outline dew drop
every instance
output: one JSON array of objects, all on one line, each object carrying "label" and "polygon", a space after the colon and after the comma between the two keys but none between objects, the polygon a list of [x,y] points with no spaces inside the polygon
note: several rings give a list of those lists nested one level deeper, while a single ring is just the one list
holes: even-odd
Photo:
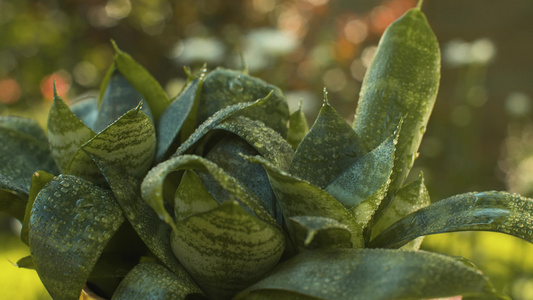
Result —
[{"label": "dew drop", "polygon": [[230,91],[234,94],[238,94],[242,92],[244,89],[244,88],[239,78],[240,77],[237,77],[229,81],[229,87]]}]

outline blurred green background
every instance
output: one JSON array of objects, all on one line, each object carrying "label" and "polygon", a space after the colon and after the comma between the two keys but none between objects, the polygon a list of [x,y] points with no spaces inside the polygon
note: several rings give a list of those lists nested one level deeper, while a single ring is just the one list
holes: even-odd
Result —
[{"label": "blurred green background", "polygon": [[[209,69],[219,66],[241,69],[243,55],[251,74],[279,86],[286,93],[293,111],[300,99],[311,123],[321,105],[323,86],[327,87],[331,103],[348,122],[352,122],[362,79],[384,29],[408,9],[416,5],[416,0],[229,0],[96,0],[92,1],[70,0],[0,0],[0,113],[32,116],[45,125],[54,79],[61,96],[70,101],[96,90],[114,55],[110,42],[110,38],[149,70],[171,96],[175,96],[186,81],[184,66],[197,70],[206,62]],[[426,0],[423,9],[440,42],[443,60],[440,92],[412,175],[423,170],[432,200],[436,201],[458,193],[485,190],[508,190],[533,197],[533,120],[532,116],[533,74],[533,1],[514,0],[498,1]],[[516,299],[533,299],[533,246],[518,239],[491,233],[459,233],[427,237],[422,248],[442,253],[465,256],[491,276],[496,287]],[[0,290],[5,299],[48,299],[35,273],[17,268],[11,264],[29,252],[17,238],[18,225],[4,216],[0,216]]]}]

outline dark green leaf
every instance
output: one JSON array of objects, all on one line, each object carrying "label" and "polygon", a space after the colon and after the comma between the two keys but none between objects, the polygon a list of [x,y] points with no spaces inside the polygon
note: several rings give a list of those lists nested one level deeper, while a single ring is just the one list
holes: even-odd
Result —
[{"label": "dark green leaf", "polygon": [[180,145],[180,146],[172,156],[175,157],[186,153],[190,153],[194,145],[197,145],[200,140],[201,140],[217,126],[229,117],[235,114],[240,113],[252,107],[259,106],[267,102],[270,96],[270,94],[263,98],[258,100],[254,102],[238,103],[224,108],[217,112],[207,120],[198,127],[184,143]]},{"label": "dark green leaf", "polygon": [[[417,210],[430,205],[430,199],[429,194],[424,184],[424,179],[422,173],[420,173],[419,178],[402,187],[395,196],[391,204],[380,219],[374,225],[372,229],[372,238],[373,238],[391,225],[409,214]],[[402,249],[407,249],[418,250],[423,239],[422,236],[403,246]]]},{"label": "dark green leaf", "polygon": [[188,280],[189,276],[174,256],[170,244],[170,237],[171,229],[166,223],[159,219],[159,217],[141,197],[140,192],[140,184],[139,180],[129,175],[123,169],[102,157],[88,151],[88,153],[101,170],[113,192],[117,201],[124,212],[126,217],[139,236],[156,257],[158,258],[179,277]]},{"label": "dark green leaf", "polygon": [[31,256],[27,256],[18,260],[16,264],[18,266],[16,267],[28,269],[35,270],[35,268],[32,257]]},{"label": "dark green leaf", "polygon": [[[304,252],[279,265],[271,275],[239,294],[234,300],[247,299],[255,293],[260,295],[265,292],[269,293],[274,290],[285,291],[322,299],[342,300],[407,299],[434,298],[446,297],[458,295],[495,295],[494,290],[486,277],[473,265],[449,256],[421,251],[404,251],[377,249],[323,249]],[[284,295],[280,291],[278,299],[291,299],[292,294]]]},{"label": "dark green leaf", "polygon": [[24,219],[25,210],[27,201],[25,196],[16,193],[10,190],[4,189],[0,189],[0,212],[3,212],[21,221]]},{"label": "dark green leaf", "polygon": [[[440,52],[438,42],[423,13],[418,9],[412,9],[388,27],[381,39],[375,56],[365,76],[363,83],[353,126],[357,134],[368,149],[373,149],[394,132],[400,119],[404,119],[398,142],[390,190],[393,193],[401,187],[412,166],[436,98],[440,76]],[[389,204],[384,201],[384,208]]]},{"label": "dark green leaf", "polygon": [[78,153],[80,147],[86,142],[91,139],[97,134],[93,131],[77,118],[64,101],[55,93],[53,102],[49,112],[47,129],[48,131],[48,138],[52,155],[60,170],[64,173],[68,171],[69,165],[74,156]]},{"label": "dark green leaf", "polygon": [[349,248],[352,246],[351,237],[351,233],[347,226],[336,221],[336,220],[328,218],[312,216],[296,216],[289,219],[294,230],[295,243],[299,248],[300,252],[306,249],[329,248]]},{"label": "dark green leaf", "polygon": [[[110,78],[101,103],[100,104],[96,118],[92,127],[95,132],[100,132],[118,119],[129,110],[136,108],[143,99],[142,95],[130,84],[124,75],[115,69]],[[145,104],[142,108],[143,112],[152,119],[153,119],[149,106]]]},{"label": "dark green leaf", "polygon": [[380,145],[368,153],[360,157],[354,162],[341,174],[324,189],[333,196],[347,208],[351,208],[361,203],[373,195],[377,193],[373,206],[377,207],[385,195],[388,185],[393,166],[396,140],[397,135],[393,135],[386,140]]},{"label": "dark green leaf", "polygon": [[29,246],[29,224],[31,215],[31,211],[36,198],[38,194],[48,182],[52,180],[55,176],[51,174],[44,171],[38,171],[33,174],[31,181],[31,187],[29,193],[28,200],[25,209],[24,218],[22,224],[21,234],[21,238],[22,242]]},{"label": "dark green leaf", "polygon": [[219,68],[208,73],[206,77],[199,102],[198,120],[198,124],[202,123],[221,109],[235,104],[252,102],[258,99],[263,98],[272,92],[271,99],[263,106],[254,108],[246,111],[245,116],[255,120],[259,120],[280,133],[283,137],[287,137],[287,123],[289,119],[288,105],[280,89],[261,80],[236,71]]},{"label": "dark green leaf", "polygon": [[[281,170],[262,157],[258,156],[247,158],[252,162],[257,163],[263,166],[267,172],[273,189],[281,206],[285,218],[290,218],[300,216],[310,216],[323,217],[333,219],[347,227],[352,235],[352,247],[364,247],[364,242],[362,236],[362,227],[355,222],[351,213],[338,201],[332,196],[325,191],[313,185],[306,181],[296,178]],[[295,234],[292,229],[291,235]]]},{"label": "dark green leaf", "polygon": [[311,128],[309,132],[301,142],[292,160],[290,168],[290,173],[319,187],[324,188],[351,166],[359,157],[362,151],[359,146],[357,135],[350,126],[329,104],[326,99],[317,119]]},{"label": "dark green leaf", "polygon": [[149,299],[177,299],[175,300],[186,299],[190,295],[203,295],[202,291],[191,281],[186,281],[172,273],[171,271],[160,265],[153,263],[141,263],[131,270],[121,283],[113,296],[113,300]]},{"label": "dark green leaf", "polygon": [[306,118],[302,109],[302,105],[300,100],[300,104],[298,110],[294,112],[290,115],[289,124],[289,128],[288,133],[287,140],[294,150],[296,150],[303,139],[308,132],[309,128]]},{"label": "dark green leaf", "polygon": [[493,192],[480,192],[461,194],[436,202],[413,213],[406,216],[386,229],[371,242],[370,247],[378,247],[397,248],[418,237],[431,234],[459,231],[495,231],[518,237],[529,242],[533,242],[533,232],[531,228],[533,224],[533,199],[523,197],[517,194],[512,194],[505,192]]},{"label": "dark green leaf", "polygon": [[[136,90],[140,93],[152,112],[154,118],[157,122],[160,116],[170,103],[169,99],[165,92],[158,82],[152,77],[146,69],[139,64],[128,54],[120,50],[114,42],[112,41],[113,46],[116,52],[115,61],[115,65],[118,70]],[[137,103],[140,99],[136,99]]]},{"label": "dark green leaf", "polygon": [[196,78],[189,83],[185,89],[165,110],[161,115],[157,123],[157,144],[156,161],[158,162],[162,161],[165,156],[169,154],[169,151],[175,150],[170,147],[180,140],[179,138],[182,127],[191,114],[195,114],[193,108],[195,105],[203,84],[203,77]]},{"label": "dark green leaf", "polygon": [[[272,215],[277,221],[280,225],[282,221],[281,211],[278,207],[276,198],[270,185],[268,177],[265,171],[260,165],[254,164],[245,159],[242,155],[258,155],[258,152],[246,141],[237,136],[231,135],[224,137],[213,147],[205,157],[223,169],[226,173],[234,178],[245,186],[257,196]],[[208,190],[219,203],[232,198],[232,195],[221,186],[216,179],[206,172],[199,172],[198,175]],[[282,161],[282,156],[277,158]],[[269,144],[268,140],[263,143]],[[273,152],[278,154],[278,151]],[[264,148],[271,148],[262,146]]]},{"label": "dark green leaf", "polygon": [[89,96],[84,98],[76,100],[70,106],[71,111],[75,114],[78,119],[80,120],[88,127],[92,130],[97,132],[100,131],[96,128],[97,124],[95,124],[96,120],[98,116],[98,107],[97,98],[94,96]]},{"label": "dark green leaf", "polygon": [[52,173],[59,173],[53,159],[46,139],[43,131],[35,121],[18,117],[0,117],[0,138],[2,142],[0,145],[0,189],[5,189],[15,192],[26,203],[26,198],[29,192],[32,174],[38,170],[45,170]]},{"label": "dark green leaf", "polygon": [[124,217],[121,210],[110,191],[98,187],[80,178],[69,175],[60,175],[48,183],[38,195],[32,208],[29,226],[29,239],[32,258],[38,274],[51,296],[55,299],[78,299],[82,288],[105,246],[124,221]]},{"label": "dark green leaf", "polygon": [[232,195],[234,199],[240,203],[261,220],[274,226],[278,226],[276,222],[262,203],[260,199],[233,177],[229,175],[221,168],[214,163],[204,158],[191,155],[181,155],[165,161],[150,170],[143,181],[141,188],[142,196],[144,199],[162,219],[173,226],[173,220],[166,210],[163,197],[163,184],[167,175],[173,172],[183,170],[194,169],[209,172],[221,186],[224,189]]},{"label": "dark green leaf", "polygon": [[155,152],[156,142],[155,128],[150,118],[140,110],[139,106],[129,111],[108,127],[86,143],[82,147],[69,166],[70,171],[82,174],[87,172],[88,166],[95,166],[91,162],[91,160],[84,151],[89,152],[105,159],[115,165],[121,166],[127,173],[139,179],[142,179],[151,166]]},{"label": "dark green leaf", "polygon": [[215,209],[188,217],[177,224],[177,230],[172,233],[172,247],[176,256],[206,293],[216,299],[225,299],[260,279],[266,273],[276,265],[284,250],[285,237],[278,226],[274,226],[262,221],[249,213],[237,201],[227,201]]}]

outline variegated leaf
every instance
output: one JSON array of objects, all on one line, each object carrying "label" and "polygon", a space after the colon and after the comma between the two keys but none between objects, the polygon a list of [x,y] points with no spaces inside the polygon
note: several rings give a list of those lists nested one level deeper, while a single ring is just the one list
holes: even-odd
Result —
[{"label": "variegated leaf", "polygon": [[497,296],[501,299],[508,299],[497,294],[488,280],[473,264],[456,258],[434,253],[419,251],[399,251],[379,249],[322,249],[306,251],[280,264],[269,276],[237,295],[234,300],[251,299],[269,299],[273,295],[279,300],[298,299],[364,300],[395,299],[414,299],[439,298],[460,295],[476,295]]},{"label": "variegated leaf", "polygon": [[216,208],[220,205],[214,197],[209,193],[200,179],[193,170],[186,170],[183,175],[179,185],[176,191],[174,206],[176,223],[186,218],[195,214],[205,212]]},{"label": "variegated leaf", "polygon": [[285,237],[279,228],[262,221],[248,212],[237,201],[227,201],[216,208],[206,212],[193,215],[177,223],[177,230],[172,233],[172,246],[174,253],[203,290],[214,299],[226,299],[244,288],[257,281],[275,266],[284,251]]},{"label": "variegated leaf", "polygon": [[155,263],[141,263],[131,270],[123,280],[114,293],[112,300],[150,299],[187,299],[187,297],[200,297],[203,293],[194,282],[186,281],[172,273],[171,271],[160,265]]},{"label": "variegated leaf", "polygon": [[333,219],[323,217],[309,216],[297,216],[289,218],[289,220],[294,231],[295,243],[301,253],[304,249],[333,248],[349,248],[352,246],[351,237],[351,233],[349,229],[346,225],[340,223]]},{"label": "variegated leaf", "polygon": [[326,98],[317,119],[308,133],[301,142],[292,160],[289,173],[304,180],[306,180],[320,188],[325,188],[336,178],[346,171],[359,157],[363,152],[360,148],[357,135],[350,126],[329,104]]},{"label": "variegated leaf", "polygon": [[41,280],[50,294],[55,299],[78,299],[82,289],[101,253],[106,245],[124,221],[124,217],[111,192],[73,175],[60,175],[48,183],[39,193],[32,208],[29,224],[29,242],[33,262]]},{"label": "variegated leaf", "polygon": [[246,111],[244,115],[250,119],[262,121],[268,126],[280,133],[283,137],[287,137],[287,123],[289,119],[288,105],[280,89],[261,80],[236,71],[219,68],[208,73],[206,77],[199,102],[198,119],[198,124],[201,124],[221,109],[240,103],[249,103],[265,97],[271,93],[271,99],[263,106],[254,108]]},{"label": "variegated leaf", "polygon": [[309,127],[306,118],[302,109],[302,104],[300,100],[299,108],[294,112],[290,115],[289,122],[289,128],[288,133],[287,140],[294,150],[296,150],[301,142],[309,131]]},{"label": "variegated leaf", "polygon": [[460,231],[495,231],[518,237],[529,242],[533,242],[533,233],[531,229],[533,222],[533,199],[510,193],[490,191],[492,192],[475,192],[457,195],[436,202],[420,209],[404,217],[386,229],[369,243],[371,247],[397,248],[418,237],[431,234]]}]

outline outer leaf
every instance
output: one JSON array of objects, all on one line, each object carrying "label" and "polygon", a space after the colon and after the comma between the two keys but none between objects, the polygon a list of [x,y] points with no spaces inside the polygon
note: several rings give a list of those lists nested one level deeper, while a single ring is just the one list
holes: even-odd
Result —
[{"label": "outer leaf", "polygon": [[297,216],[289,219],[294,229],[295,242],[301,252],[305,249],[330,248],[350,248],[352,244],[351,241],[351,233],[347,226],[329,218],[309,216]]},{"label": "outer leaf", "polygon": [[486,277],[473,265],[449,256],[427,252],[419,251],[413,252],[376,249],[321,249],[302,253],[283,263],[269,276],[238,295],[235,300],[254,298],[254,294],[258,294],[256,299],[267,299],[261,294],[275,290],[291,292],[287,296],[280,292],[277,299],[292,299],[292,293],[323,299],[353,300],[438,298],[459,295],[467,295],[494,294],[494,290]]},{"label": "outer leaf", "polygon": [[517,194],[512,194],[505,192],[496,192],[484,192],[460,194],[437,202],[432,204],[404,217],[385,230],[370,243],[370,247],[383,247],[392,248],[399,247],[420,236],[439,233],[459,231],[495,231],[515,236],[533,243],[533,232],[531,228],[533,221],[533,199],[523,197]]},{"label": "outer leaf", "polygon": [[161,260],[164,264],[178,276],[185,280],[190,280],[189,276],[174,256],[170,244],[170,237],[171,229],[167,224],[160,220],[158,216],[141,197],[140,192],[140,182],[135,178],[130,176],[122,169],[111,162],[88,151],[89,154],[101,170],[110,186],[117,201],[124,212],[126,217],[139,236],[157,258]]},{"label": "outer leaf", "polygon": [[[38,170],[45,170],[52,173],[59,173],[53,160],[43,131],[35,121],[18,117],[0,117],[0,138],[2,142],[0,145],[0,189],[6,189],[14,192],[25,202],[30,189],[31,177],[34,172]],[[4,205],[0,205],[1,211]]]},{"label": "outer leaf", "polygon": [[[372,232],[372,238],[373,238],[391,225],[407,215],[417,210],[430,205],[430,201],[429,194],[424,184],[423,174],[421,172],[417,180],[411,182],[400,189],[396,195],[389,208],[385,212],[384,214],[373,227]],[[402,247],[402,249],[406,249],[418,250],[422,242],[423,236],[414,240],[408,244]]]},{"label": "outer leaf", "polygon": [[6,189],[0,189],[0,211],[6,213],[11,216],[21,221],[24,219],[24,216],[26,204],[26,200],[23,196]]},{"label": "outer leaf", "polygon": [[181,155],[165,161],[150,170],[143,181],[141,188],[142,196],[147,203],[154,209],[160,217],[170,224],[173,224],[173,220],[166,210],[163,197],[163,184],[168,174],[176,171],[192,169],[207,171],[213,176],[222,187],[232,195],[234,199],[238,201],[252,213],[260,219],[274,226],[278,226],[276,222],[257,196],[251,192],[233,177],[228,175],[224,170],[209,160],[197,156],[189,155]]},{"label": "outer leaf", "polygon": [[370,152],[360,157],[346,170],[339,176],[332,181],[325,189],[330,194],[333,196],[346,207],[349,208],[359,204],[377,192],[381,189],[381,196],[376,199],[376,209],[385,194],[393,168],[396,139],[397,135],[390,137],[377,147]]},{"label": "outer leaf", "polygon": [[29,246],[29,224],[31,215],[31,211],[36,198],[38,194],[48,182],[50,182],[55,176],[51,174],[44,171],[38,171],[33,174],[31,181],[31,186],[29,194],[27,203],[25,209],[21,232],[21,239],[25,244]]},{"label": "outer leaf", "polygon": [[202,291],[192,281],[185,281],[161,265],[153,263],[141,263],[131,270],[118,287],[112,299],[117,300],[144,299],[186,299],[187,296],[202,295]]},{"label": "outer leaf", "polygon": [[[323,217],[333,219],[347,227],[352,234],[352,247],[364,247],[364,242],[362,236],[362,228],[354,222],[352,214],[339,202],[332,196],[323,190],[305,181],[292,176],[276,167],[262,157],[247,157],[252,162],[257,163],[263,166],[267,172],[273,189],[281,206],[285,218],[290,218],[300,216],[310,216]],[[294,240],[294,232],[291,232]]]},{"label": "outer leaf", "polygon": [[326,99],[317,119],[309,132],[301,142],[291,162],[290,173],[315,185],[321,188],[326,188],[333,180],[339,176],[357,160],[362,151],[360,148],[357,135],[349,125],[329,104]]},{"label": "outer leaf", "polygon": [[116,52],[115,61],[115,66],[134,88],[143,96],[143,100],[147,103],[156,121],[158,120],[160,116],[170,103],[169,99],[164,90],[160,85],[149,73],[145,68],[140,65],[128,54],[120,50],[114,42],[112,41],[113,46]]},{"label": "outer leaf", "polygon": [[[404,119],[398,142],[390,191],[393,193],[401,187],[412,166],[436,98],[440,76],[440,53],[437,39],[428,24],[424,14],[416,8],[409,11],[387,28],[379,43],[377,52],[366,74],[364,79],[353,125],[356,132],[368,149],[373,149],[394,132],[399,120]],[[389,203],[384,203],[385,208]]]},{"label": "outer leaf", "polygon": [[156,143],[155,128],[150,118],[140,110],[140,105],[136,108],[129,111],[88,142],[84,144],[69,166],[69,171],[81,174],[87,172],[88,166],[92,165],[91,160],[84,151],[86,151],[103,158],[112,163],[121,166],[128,174],[140,179],[144,176],[151,166],[155,152]]},{"label": "outer leaf", "polygon": [[[128,111],[138,106],[139,102],[143,100],[142,95],[135,89],[121,72],[115,69],[110,78],[101,103],[100,104],[96,119],[92,128],[95,128],[95,132],[99,132],[117,120]],[[144,105],[142,108],[144,113],[152,119],[152,113],[148,105]]]},{"label": "outer leaf", "polygon": [[302,105],[300,100],[300,104],[298,110],[294,112],[290,115],[289,122],[289,128],[288,133],[287,140],[294,150],[296,150],[303,139],[308,132],[309,128],[306,118],[302,109]]},{"label": "outer leaf", "polygon": [[180,95],[163,112],[157,122],[157,146],[156,161],[161,162],[171,149],[172,145],[179,141],[179,134],[185,122],[191,113],[196,114],[192,110],[201,90],[203,83],[203,77],[199,77],[191,81]]},{"label": "outer leaf", "polygon": [[177,230],[173,232],[172,241],[172,247],[176,256],[206,293],[214,299],[226,299],[259,279],[276,265],[284,250],[285,238],[280,229],[262,221],[250,214],[237,201],[227,201],[216,209],[203,213],[193,215],[177,224]]},{"label": "outer leaf", "polygon": [[261,80],[236,71],[219,68],[207,74],[199,102],[198,120],[198,124],[202,123],[217,112],[225,107],[241,103],[251,102],[264,97],[271,93],[271,100],[263,106],[249,110],[244,114],[251,119],[263,121],[268,126],[279,132],[285,138],[287,134],[287,124],[289,117],[288,105],[280,89]]},{"label": "outer leaf", "polygon": [[51,296],[55,299],[78,299],[82,288],[105,246],[120,226],[124,220],[122,212],[109,191],[98,187],[80,178],[69,175],[59,175],[45,186],[38,195],[32,208],[29,226],[29,239],[32,258],[38,274]]},{"label": "outer leaf", "polygon": [[62,172],[66,171],[72,159],[78,151],[79,147],[96,135],[93,131],[77,118],[75,114],[71,111],[64,101],[56,94],[54,94],[54,100],[50,109],[48,119],[48,124],[47,128],[48,132],[48,138],[53,157],[59,168]]}]

